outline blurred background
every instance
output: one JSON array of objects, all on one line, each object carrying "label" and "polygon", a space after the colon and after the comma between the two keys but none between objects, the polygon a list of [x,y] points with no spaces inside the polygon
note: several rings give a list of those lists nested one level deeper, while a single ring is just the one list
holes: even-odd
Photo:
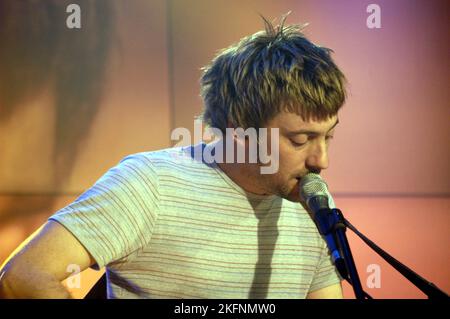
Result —
[{"label": "blurred background", "polygon": [[[195,116],[200,114],[202,107],[199,91],[200,68],[209,63],[219,49],[264,28],[259,13],[271,20],[291,11],[286,23],[310,23],[304,32],[313,42],[333,49],[335,61],[347,76],[349,83],[349,98],[340,115],[340,124],[330,150],[330,167],[324,174],[337,205],[357,228],[398,259],[448,293],[450,289],[450,169],[449,40],[450,6],[446,0],[421,1],[415,0],[376,1],[352,0],[291,0],[132,0],[73,0],[23,1],[1,0],[0,5],[0,263],[56,211],[72,201],[109,169],[130,153],[155,150],[172,146],[169,133],[178,126],[193,129]],[[375,298],[426,298],[423,294],[394,270],[352,234],[347,232],[364,289]],[[103,271],[86,270],[82,275],[81,287],[70,289],[76,298],[83,298]],[[68,29],[66,8],[72,2],[81,7],[81,29]],[[381,29],[368,29],[366,9],[373,2],[381,7]],[[372,266],[380,269],[380,285],[373,286],[373,270]],[[354,298],[351,288],[345,284],[345,298]]]}]

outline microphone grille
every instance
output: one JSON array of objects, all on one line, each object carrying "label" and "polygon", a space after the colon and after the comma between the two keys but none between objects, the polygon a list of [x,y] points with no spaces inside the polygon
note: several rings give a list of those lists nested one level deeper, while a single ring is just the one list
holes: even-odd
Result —
[{"label": "microphone grille", "polygon": [[329,197],[328,187],[325,181],[318,174],[314,173],[309,173],[300,179],[300,197],[307,203],[312,197],[320,195],[324,196]]}]

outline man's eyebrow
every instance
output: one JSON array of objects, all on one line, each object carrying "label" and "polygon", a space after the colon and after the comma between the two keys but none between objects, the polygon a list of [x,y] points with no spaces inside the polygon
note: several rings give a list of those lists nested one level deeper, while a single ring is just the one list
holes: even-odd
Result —
[{"label": "man's eyebrow", "polygon": [[[311,135],[319,135],[320,133],[320,132],[308,130],[296,130],[298,131],[294,131],[287,133],[290,135],[304,134]],[[337,126],[338,123],[339,125],[339,119],[337,119],[335,123],[332,126],[327,132],[328,133]]]}]

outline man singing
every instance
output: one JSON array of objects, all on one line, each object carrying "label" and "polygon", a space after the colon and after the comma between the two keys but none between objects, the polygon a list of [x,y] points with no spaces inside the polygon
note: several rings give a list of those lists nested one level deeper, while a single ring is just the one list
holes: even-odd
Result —
[{"label": "man singing", "polygon": [[[50,217],[46,224],[17,252],[10,257],[1,269],[0,296],[12,298],[71,298],[61,281],[68,277],[67,266],[75,264],[82,269],[106,267],[107,298],[274,298],[342,298],[341,279],[333,265],[326,245],[299,195],[299,180],[309,172],[319,173],[328,167],[328,147],[338,123],[338,112],[345,101],[345,78],[330,56],[331,50],[314,44],[305,37],[300,25],[284,25],[284,20],[276,27],[265,19],[265,30],[246,37],[220,52],[204,70],[201,80],[201,93],[204,103],[203,121],[210,127],[224,134],[213,142],[130,155],[110,170],[76,200]],[[221,161],[204,161],[205,152],[215,155],[222,152]],[[259,151],[264,148],[268,150],[272,164],[261,160]],[[244,136],[236,132],[253,128],[258,133]],[[262,169],[269,164],[277,169],[264,173]],[[239,160],[239,148],[245,155],[245,161]],[[248,160],[258,150],[255,161]]]}]

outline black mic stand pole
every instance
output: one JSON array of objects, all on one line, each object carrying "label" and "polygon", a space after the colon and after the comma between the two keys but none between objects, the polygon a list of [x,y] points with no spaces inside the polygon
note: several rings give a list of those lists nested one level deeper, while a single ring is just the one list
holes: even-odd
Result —
[{"label": "black mic stand pole", "polygon": [[354,260],[351,251],[345,232],[346,232],[346,226],[342,212],[338,209],[335,208],[330,210],[331,217],[333,221],[334,226],[332,231],[341,254],[344,260],[350,284],[352,285],[353,289],[356,299],[365,299],[366,294],[364,293]]}]

